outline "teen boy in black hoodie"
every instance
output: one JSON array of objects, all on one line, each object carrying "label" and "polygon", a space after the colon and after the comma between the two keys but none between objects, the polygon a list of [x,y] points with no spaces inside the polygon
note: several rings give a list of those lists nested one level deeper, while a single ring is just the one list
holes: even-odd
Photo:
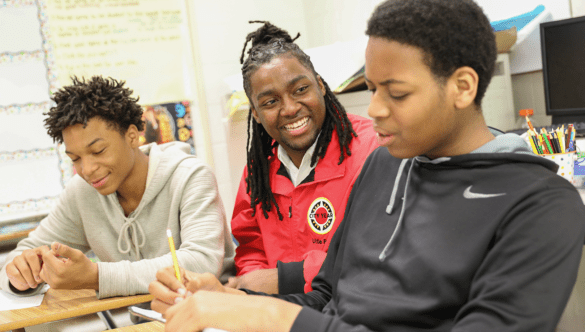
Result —
[{"label": "teen boy in black hoodie", "polygon": [[[276,297],[232,295],[240,291],[224,288],[213,276],[189,274],[186,285],[178,283],[170,270],[160,270],[149,290],[156,296],[151,306],[167,316],[166,331],[197,331],[205,327],[215,327],[233,331],[499,331],[553,331],[568,299],[575,280],[585,233],[585,207],[574,187],[556,174],[555,164],[533,154],[520,137],[489,130],[481,113],[481,100],[492,76],[496,55],[495,38],[490,23],[479,7],[472,0],[389,0],[380,5],[369,20],[367,32],[370,38],[366,52],[366,75],[372,98],[369,110],[381,147],[368,158],[350,196],[343,222],[335,234],[322,268],[312,284],[311,293]],[[184,297],[173,291],[184,288],[195,294]]]}]

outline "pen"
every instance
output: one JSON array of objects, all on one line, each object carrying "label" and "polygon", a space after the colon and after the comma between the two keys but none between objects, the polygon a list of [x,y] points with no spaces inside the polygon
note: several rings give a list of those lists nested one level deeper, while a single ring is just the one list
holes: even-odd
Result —
[{"label": "pen", "polygon": [[174,270],[175,270],[176,277],[182,284],[182,278],[181,278],[179,266],[174,243],[172,236],[171,230],[167,228],[167,235],[170,249],[173,261]]}]

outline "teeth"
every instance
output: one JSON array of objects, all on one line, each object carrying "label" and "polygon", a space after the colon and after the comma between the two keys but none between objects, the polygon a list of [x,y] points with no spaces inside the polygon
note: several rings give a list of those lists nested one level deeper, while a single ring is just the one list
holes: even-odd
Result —
[{"label": "teeth", "polygon": [[294,130],[299,128],[306,124],[308,121],[308,117],[306,117],[296,122],[291,124],[285,125],[285,128],[288,130]]}]

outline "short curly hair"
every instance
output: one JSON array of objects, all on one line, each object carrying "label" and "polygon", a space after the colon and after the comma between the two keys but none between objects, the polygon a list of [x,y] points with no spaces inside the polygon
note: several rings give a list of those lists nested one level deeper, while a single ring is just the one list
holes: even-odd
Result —
[{"label": "short curly hair", "polygon": [[78,124],[86,126],[89,120],[95,117],[99,117],[121,133],[125,134],[130,125],[135,125],[139,131],[144,130],[144,123],[142,119],[142,108],[137,103],[139,98],[131,98],[132,90],[124,87],[125,82],[99,76],[94,76],[86,82],[85,78],[80,79],[72,77],[72,85],[66,86],[56,92],[52,98],[56,105],[43,115],[48,116],[44,121],[49,136],[53,138],[54,142],[63,143],[62,133],[65,128]]},{"label": "short curly hair", "polygon": [[488,19],[481,8],[472,0],[388,0],[378,6],[368,21],[366,34],[371,37],[378,37],[408,45],[420,48],[426,55],[426,61],[431,71],[439,82],[443,82],[457,69],[464,66],[468,66],[474,69],[479,77],[477,92],[474,102],[479,108],[494,71],[497,54],[494,31]]}]

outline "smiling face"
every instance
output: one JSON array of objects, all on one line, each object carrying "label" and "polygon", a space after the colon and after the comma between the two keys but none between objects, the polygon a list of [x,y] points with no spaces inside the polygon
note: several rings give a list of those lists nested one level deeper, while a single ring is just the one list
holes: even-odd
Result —
[{"label": "smiling face", "polygon": [[85,129],[81,123],[65,128],[62,133],[67,155],[71,158],[76,171],[83,179],[95,188],[101,195],[107,195],[115,192],[127,182],[135,167],[137,140],[135,136],[138,134],[136,127],[131,125],[124,136],[119,131],[100,118],[94,117],[87,122]]},{"label": "smiling face", "polygon": [[452,86],[452,79],[448,78],[442,83],[435,78],[426,62],[422,51],[418,48],[377,37],[370,37],[367,47],[365,73],[368,87],[373,93],[368,111],[369,116],[374,119],[374,129],[378,134],[378,143],[387,148],[391,155],[403,159],[425,154],[430,158],[452,155],[454,142],[458,136],[461,122],[458,118],[458,113],[455,106],[455,96]]},{"label": "smiling face", "polygon": [[262,66],[250,76],[252,113],[257,122],[261,124],[270,136],[284,148],[293,162],[298,166],[307,150],[315,141],[324,122],[326,111],[324,96],[326,91],[321,79],[315,76],[311,70],[303,66],[296,58],[288,56],[278,56]]}]

